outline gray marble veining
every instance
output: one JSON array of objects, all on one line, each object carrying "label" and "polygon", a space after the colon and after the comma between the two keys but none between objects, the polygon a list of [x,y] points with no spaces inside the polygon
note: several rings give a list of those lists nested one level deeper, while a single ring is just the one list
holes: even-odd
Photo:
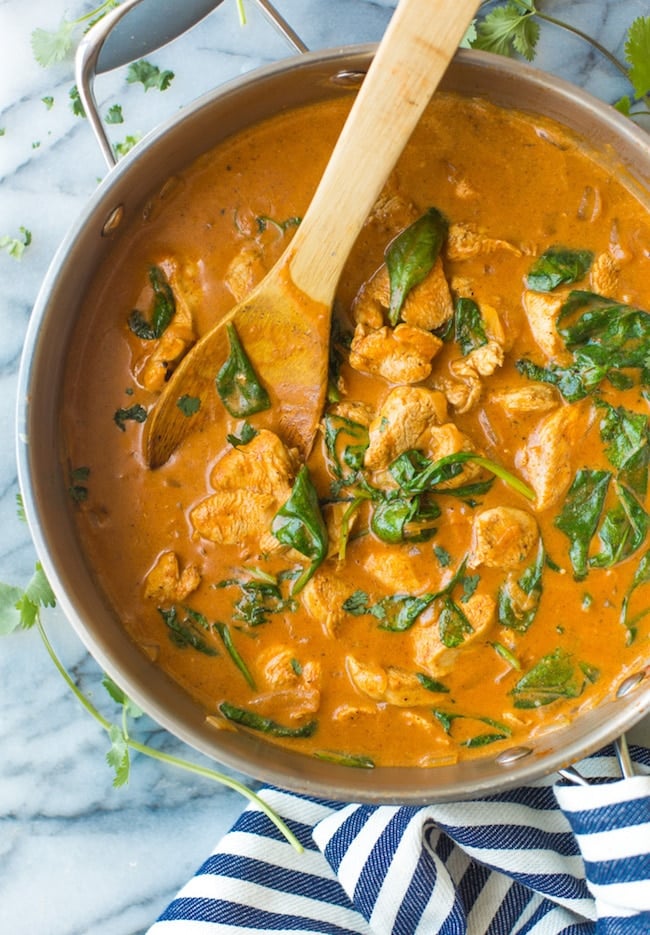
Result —
[{"label": "gray marble veining", "polygon": [[[237,794],[142,757],[135,757],[129,786],[115,790],[105,756],[109,745],[104,733],[79,706],[51,664],[35,631],[15,633],[0,640],[0,931],[20,935],[128,935],[145,930],[230,825],[244,804]],[[73,79],[69,60],[46,71],[34,62],[29,43],[33,27],[55,28],[62,16],[85,13],[92,4],[73,0],[0,0],[0,235],[17,235],[21,225],[33,232],[33,242],[19,263],[0,250],[0,580],[18,584],[29,580],[35,558],[28,531],[16,516],[17,477],[13,445],[17,367],[30,310],[59,243],[107,170],[86,123],[71,113],[68,96]],[[177,75],[165,94],[125,85],[123,70],[98,78],[97,91],[102,113],[117,100],[123,105],[126,123],[111,129],[114,141],[149,130],[199,94],[250,69],[290,54],[288,47],[249,0],[249,22],[243,28],[238,21],[235,0],[228,0],[194,30],[150,58]],[[277,7],[311,49],[379,40],[394,4],[391,0],[277,0]],[[542,32],[536,65],[569,79],[611,102],[625,91],[624,82],[607,61],[567,34],[549,25]],[[648,0],[547,0],[544,9],[577,25],[620,54],[626,27],[636,16],[648,14]],[[47,629],[65,665],[104,711],[112,711],[100,685],[101,674],[60,612],[46,614]],[[138,728],[152,745],[205,762],[146,718]],[[50,110],[42,100],[53,97]]]}]

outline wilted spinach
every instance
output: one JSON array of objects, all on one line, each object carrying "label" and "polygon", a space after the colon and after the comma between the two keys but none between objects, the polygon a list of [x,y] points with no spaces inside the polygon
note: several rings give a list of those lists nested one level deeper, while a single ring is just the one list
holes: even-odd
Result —
[{"label": "wilted spinach", "polygon": [[486,344],[488,340],[480,308],[476,302],[468,298],[459,298],[456,303],[453,321],[454,325],[454,339],[459,345],[462,355],[466,356],[474,350]]},{"label": "wilted spinach", "polygon": [[275,515],[272,525],[272,532],[282,544],[293,548],[310,559],[312,564],[308,565],[293,585],[292,594],[297,595],[310,579],[318,567],[327,556],[328,546],[328,533],[321,512],[316,491],[311,480],[307,466],[303,465],[296,477],[290,497]]},{"label": "wilted spinach", "polygon": [[176,306],[173,291],[164,272],[160,267],[152,266],[149,270],[149,279],[153,289],[153,299],[149,322],[147,321],[142,312],[136,309],[130,313],[128,321],[129,327],[133,333],[143,340],[151,340],[160,338],[169,325],[175,313]]},{"label": "wilted spinach", "polygon": [[562,648],[558,648],[546,655],[518,681],[510,693],[515,707],[521,709],[535,708],[547,705],[561,698],[578,698],[584,689],[585,681],[583,667],[575,665],[572,655]]},{"label": "wilted spinach", "polygon": [[545,562],[545,550],[540,539],[535,562],[527,567],[519,579],[515,582],[508,580],[499,588],[497,599],[497,610],[499,624],[520,633],[526,632],[532,623],[538,611],[542,593],[542,579]]},{"label": "wilted spinach", "polygon": [[233,324],[229,322],[226,326],[230,348],[228,358],[219,371],[216,378],[217,391],[227,411],[236,418],[245,417],[270,408],[271,404],[269,395],[259,380],[245,351]]},{"label": "wilted spinach", "polygon": [[573,567],[574,577],[579,580],[587,576],[589,564],[589,545],[597,529],[612,476],[610,472],[584,469],[577,472],[569,490],[562,510],[554,523],[570,540],[569,555]]},{"label": "wilted spinach", "polygon": [[593,260],[593,252],[586,250],[574,250],[558,247],[551,247],[536,260],[526,276],[526,284],[529,289],[541,292],[550,292],[559,285],[572,284],[582,279],[589,269]]},{"label": "wilted spinach", "polygon": [[390,302],[388,312],[388,318],[391,325],[395,326],[399,320],[403,305],[410,291],[426,278],[436,262],[448,230],[448,223],[442,214],[435,208],[431,207],[418,219],[398,235],[388,246],[385,253],[385,260],[390,282]]}]

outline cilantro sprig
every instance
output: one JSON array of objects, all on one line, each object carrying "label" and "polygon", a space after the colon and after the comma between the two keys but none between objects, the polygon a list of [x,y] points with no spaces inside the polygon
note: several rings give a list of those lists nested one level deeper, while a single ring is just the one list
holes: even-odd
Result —
[{"label": "cilantro sprig", "polygon": [[534,61],[541,32],[540,22],[568,32],[587,43],[606,59],[624,76],[631,86],[631,95],[622,96],[614,105],[620,112],[632,117],[650,114],[650,16],[639,16],[631,24],[626,34],[624,48],[624,61],[622,61],[595,38],[573,25],[547,13],[542,8],[541,0],[508,0],[493,7],[489,12],[478,16],[475,26],[475,37],[468,42],[471,47],[511,57],[520,55],[528,61]]},{"label": "cilantro sprig", "polygon": [[107,13],[119,5],[119,0],[104,0],[98,6],[89,12],[75,19],[70,19],[63,17],[56,30],[48,30],[41,28],[35,28],[31,35],[31,44],[34,58],[42,67],[47,68],[65,60],[73,51],[81,31],[89,29],[93,25]]},{"label": "cilantro sprig", "polygon": [[122,787],[129,781],[131,766],[131,753],[138,753],[174,767],[182,769],[230,788],[256,804],[274,824],[298,853],[302,853],[303,847],[278,814],[260,797],[242,783],[226,774],[167,753],[139,741],[131,734],[132,723],[144,714],[112,679],[105,675],[102,683],[109,696],[120,707],[116,721],[105,717],[77,685],[58,657],[48,637],[41,618],[41,609],[55,606],[55,597],[41,566],[37,564],[31,580],[24,589],[0,582],[0,637],[21,629],[30,629],[35,627],[53,664],[80,704],[108,735],[110,746],[106,756],[107,763],[114,771],[114,787]]}]

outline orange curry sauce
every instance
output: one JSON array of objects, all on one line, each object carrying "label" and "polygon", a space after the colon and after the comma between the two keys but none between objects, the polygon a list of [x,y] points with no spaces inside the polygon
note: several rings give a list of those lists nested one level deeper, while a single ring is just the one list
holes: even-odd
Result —
[{"label": "orange curry sauce", "polygon": [[[294,452],[267,430],[268,412],[232,417],[218,401],[217,415],[188,438],[165,465],[151,472],[143,459],[143,422],[174,363],[205,330],[249,290],[280,255],[311,198],[350,103],[340,100],[286,113],[222,143],[170,183],[123,239],[89,292],[68,361],[64,435],[78,530],[99,582],[133,640],[203,706],[216,727],[264,731],[270,742],[351,764],[429,766],[493,753],[561,725],[613,693],[624,677],[648,662],[646,557],[648,550],[648,376],[636,364],[594,374],[578,360],[581,347],[617,341],[610,333],[569,349],[558,327],[609,307],[608,321],[628,319],[650,330],[650,219],[643,205],[557,126],[476,101],[439,93],[426,114],[357,241],[337,292],[330,399],[307,469],[328,534],[327,557],[321,563],[277,540],[278,513],[291,495],[300,466]],[[440,254],[390,323],[384,251],[406,229],[405,262],[421,247],[412,227],[429,210],[445,226]],[[415,472],[461,450],[480,455],[418,494],[396,478],[395,462]],[[573,278],[547,291],[529,273],[550,248],[585,261]],[[153,267],[160,292],[172,291],[175,313],[160,335],[146,334],[154,315]],[[557,326],[557,315],[573,289],[589,295]],[[517,478],[515,486],[491,471],[495,464]],[[296,582],[307,567],[314,573],[296,594]]]}]

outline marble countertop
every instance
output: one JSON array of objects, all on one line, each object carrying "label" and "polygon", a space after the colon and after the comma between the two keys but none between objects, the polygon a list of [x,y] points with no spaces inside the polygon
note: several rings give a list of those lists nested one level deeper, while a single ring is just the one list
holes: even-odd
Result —
[{"label": "marble countertop", "polygon": [[[142,757],[134,758],[129,785],[117,790],[106,762],[107,737],[79,705],[49,661],[36,630],[16,632],[0,640],[0,931],[21,935],[129,935],[145,931],[238,815],[245,801],[234,792]],[[18,236],[22,226],[33,236],[20,261],[0,250],[0,434],[0,580],[24,586],[33,571],[35,557],[27,529],[16,512],[17,481],[13,439],[18,365],[27,322],[41,282],[61,240],[107,170],[86,121],[72,114],[68,96],[74,80],[71,60],[45,70],[33,60],[29,39],[34,26],[55,30],[62,16],[80,16],[94,5],[75,0],[0,0],[0,235]],[[97,88],[103,111],[117,100],[122,104],[126,123],[110,129],[115,142],[149,130],[198,94],[248,70],[292,53],[251,0],[245,0],[249,22],[240,25],[235,0],[227,0],[192,31],[148,58],[176,76],[165,93],[126,85],[124,69],[98,79]],[[276,0],[277,7],[311,49],[379,40],[395,3],[389,0]],[[544,26],[535,65],[573,81],[610,102],[626,92],[625,83],[609,63],[578,40],[550,26]],[[542,6],[550,13],[574,22],[620,56],[626,29],[635,17],[648,14],[647,0],[549,0]],[[78,683],[98,704],[102,704],[101,673],[61,614],[56,609],[45,614],[47,629],[59,655]],[[153,745],[199,762],[206,762],[150,721],[141,728]]]}]

